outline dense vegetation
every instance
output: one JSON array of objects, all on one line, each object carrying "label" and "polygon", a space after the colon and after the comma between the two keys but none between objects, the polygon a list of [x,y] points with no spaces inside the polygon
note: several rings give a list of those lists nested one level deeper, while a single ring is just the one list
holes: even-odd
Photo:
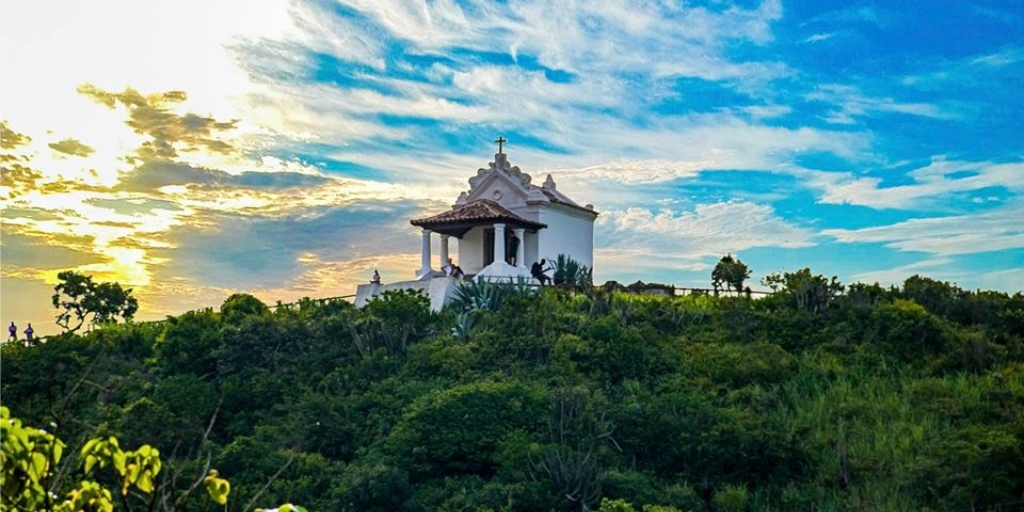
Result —
[{"label": "dense vegetation", "polygon": [[297,503],[311,510],[422,511],[447,510],[660,510],[705,511],[832,510],[953,511],[1017,510],[1024,501],[1024,296],[963,289],[916,275],[898,289],[859,284],[847,287],[806,270],[771,278],[775,292],[766,298],[697,296],[657,297],[594,289],[535,289],[521,285],[467,287],[452,308],[433,315],[423,297],[393,292],[359,310],[344,302],[321,304],[311,300],[273,310],[248,295],[233,296],[218,310],[195,311],[161,322],[109,326],[81,334],[65,334],[31,347],[4,345],[2,398],[12,415],[61,437],[68,447],[50,487],[59,494],[78,480],[79,452],[88,439],[115,435],[123,446],[151,445],[159,450],[163,464],[149,508],[125,500],[117,508],[203,510],[210,504],[188,494],[212,467],[232,484],[227,510],[250,509],[254,503]]}]

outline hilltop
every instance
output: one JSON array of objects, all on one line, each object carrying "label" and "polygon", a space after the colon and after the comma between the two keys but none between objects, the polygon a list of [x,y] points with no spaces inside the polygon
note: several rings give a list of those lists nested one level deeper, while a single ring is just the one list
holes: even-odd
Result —
[{"label": "hilltop", "polygon": [[[75,480],[75,450],[89,437],[113,435],[129,448],[148,443],[160,449],[164,462],[156,494],[178,498],[212,466],[233,484],[227,510],[243,510],[247,503],[297,503],[314,510],[629,510],[737,511],[802,510],[1012,510],[1024,503],[1024,295],[965,290],[917,275],[898,288],[831,282],[809,272],[786,274],[768,297],[655,296],[587,287],[580,289],[485,285],[467,286],[451,307],[433,314],[423,296],[390,291],[361,310],[346,302],[306,301],[272,310],[251,296],[235,295],[219,308],[192,312],[157,323],[114,325],[79,335],[58,336],[36,346],[3,345],[3,404],[28,424],[47,426],[70,446],[58,488]],[[183,501],[180,510],[205,510],[199,495]]]}]

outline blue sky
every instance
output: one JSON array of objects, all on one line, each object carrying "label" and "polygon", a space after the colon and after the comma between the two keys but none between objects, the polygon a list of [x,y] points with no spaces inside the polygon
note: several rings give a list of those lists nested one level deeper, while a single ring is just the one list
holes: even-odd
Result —
[{"label": "blue sky", "polygon": [[298,2],[258,1],[139,3],[104,1],[81,5],[18,1],[3,4],[0,104],[4,126],[2,293],[4,319],[51,324],[48,297],[58,271],[72,268],[132,286],[143,303],[141,316],[155,317],[218,304],[235,290],[253,293],[267,301],[348,294],[377,267],[387,280],[406,279],[418,265],[419,235],[408,219],[445,210],[468,186],[467,179],[492,159],[498,134],[507,137],[509,160],[538,179],[552,173],[564,193],[601,211],[596,227],[595,278],[707,286],[716,259],[731,251],[751,266],[755,282],[768,273],[805,268],[843,280],[897,284],[917,273],[967,287],[1019,292],[1024,283],[1024,12],[1019,1],[863,2],[714,1],[710,2],[524,1],[490,2],[361,0]]}]

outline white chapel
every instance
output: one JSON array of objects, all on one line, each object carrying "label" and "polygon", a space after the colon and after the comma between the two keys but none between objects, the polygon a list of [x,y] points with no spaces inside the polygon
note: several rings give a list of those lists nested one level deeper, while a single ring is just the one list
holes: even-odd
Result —
[{"label": "white chapel", "polygon": [[[421,264],[415,274],[416,280],[394,283],[371,283],[358,286],[355,305],[361,306],[374,296],[391,289],[421,289],[430,296],[432,309],[439,310],[447,301],[457,281],[442,271],[450,259],[466,273],[466,278],[498,280],[521,277],[531,280],[530,268],[533,263],[546,259],[549,267],[559,254],[563,254],[589,267],[593,267],[593,224],[598,214],[590,203],[582,206],[558,190],[550,174],[541,185],[533,184],[531,176],[510,164],[503,150],[504,138],[498,137],[499,148],[488,168],[481,168],[469,181],[470,189],[462,192],[450,210],[428,217],[411,220],[411,224],[422,229]],[[431,256],[432,236],[439,236],[439,253],[436,260]],[[452,253],[451,238],[457,239],[457,255]]]}]

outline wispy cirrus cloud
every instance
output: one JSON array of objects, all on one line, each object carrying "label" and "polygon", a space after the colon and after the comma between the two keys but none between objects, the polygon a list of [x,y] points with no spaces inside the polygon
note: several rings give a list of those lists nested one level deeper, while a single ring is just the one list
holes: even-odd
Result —
[{"label": "wispy cirrus cloud", "polygon": [[942,256],[975,254],[1024,248],[1024,225],[1020,221],[1024,206],[1018,199],[1000,207],[980,213],[932,218],[916,218],[890,225],[855,229],[827,229],[822,231],[823,235],[832,237],[842,243],[879,243],[896,250],[928,253]]},{"label": "wispy cirrus cloud", "polygon": [[900,175],[911,178],[912,183],[886,186],[880,177],[857,177],[851,173],[835,172],[812,172],[805,175],[806,184],[820,193],[820,200],[827,204],[846,204],[866,206],[879,209],[907,209],[947,201],[952,194],[966,194],[993,188],[1018,192],[1024,189],[1024,163],[1017,161],[1000,163],[959,161],[936,157],[927,166],[916,168]]},{"label": "wispy cirrus cloud", "polygon": [[895,11],[868,4],[846,6],[840,9],[830,10],[803,23],[804,25],[825,24],[847,24],[852,23],[872,25],[880,27],[890,26],[901,17]]},{"label": "wispy cirrus cloud", "polygon": [[605,248],[644,248],[649,251],[672,255],[683,260],[697,260],[756,247],[802,248],[816,245],[813,231],[796,225],[779,217],[771,206],[747,202],[722,202],[696,205],[689,211],[632,207],[625,210],[603,212],[597,224],[602,231],[600,247]]},{"label": "wispy cirrus cloud", "polygon": [[836,33],[832,32],[827,33],[820,33],[814,34],[810,36],[803,40],[803,43],[815,43],[827,40],[832,38],[836,36]]},{"label": "wispy cirrus cloud", "polygon": [[931,63],[919,71],[906,74],[899,79],[902,84],[916,89],[951,93],[963,87],[974,88],[989,88],[992,80],[1007,70],[1021,65],[1024,61],[1024,49],[1017,45],[1007,45],[992,51],[975,54],[960,58]]},{"label": "wispy cirrus cloud", "polygon": [[[569,146],[584,138],[574,133],[580,115],[598,120],[601,111],[643,109],[645,98],[631,93],[638,87],[656,88],[658,82],[682,75],[736,84],[767,80],[789,73],[779,62],[737,61],[727,53],[731,42],[762,44],[772,41],[771,24],[781,16],[781,6],[776,0],[767,0],[751,10],[735,7],[717,10],[701,7],[644,4],[628,7],[617,3],[553,4],[540,1],[507,4],[440,2],[415,6],[399,2],[345,2],[346,17],[332,7],[315,4],[292,8],[292,23],[307,30],[283,33],[280,39],[244,42],[233,47],[241,64],[261,71],[260,108],[293,130],[280,130],[283,135],[302,135],[305,126],[324,125],[316,116],[325,110],[332,114],[341,139],[329,132],[317,135],[329,141],[356,138],[401,142],[422,139],[428,132],[407,124],[402,130],[382,131],[381,116],[492,124],[540,130],[535,136]],[[337,20],[341,27],[355,22],[361,26],[352,32],[359,48],[373,48],[372,52],[355,56],[343,51],[334,32],[316,29]],[[334,59],[367,65],[353,70],[317,56],[326,52]],[[382,66],[380,58],[397,42],[403,52]],[[366,130],[346,128],[367,124],[377,126]],[[273,104],[288,101],[289,108],[277,108]],[[266,72],[267,61],[280,68]],[[285,51],[296,56],[290,59],[280,58]]]},{"label": "wispy cirrus cloud", "polygon": [[889,97],[870,97],[865,95],[855,87],[835,84],[826,84],[820,86],[814,91],[806,95],[807,100],[813,102],[821,102],[837,106],[826,114],[825,118],[829,123],[840,124],[854,124],[858,118],[894,113],[940,119],[949,119],[957,116],[956,112],[944,110],[937,105],[921,102],[901,102]]}]

